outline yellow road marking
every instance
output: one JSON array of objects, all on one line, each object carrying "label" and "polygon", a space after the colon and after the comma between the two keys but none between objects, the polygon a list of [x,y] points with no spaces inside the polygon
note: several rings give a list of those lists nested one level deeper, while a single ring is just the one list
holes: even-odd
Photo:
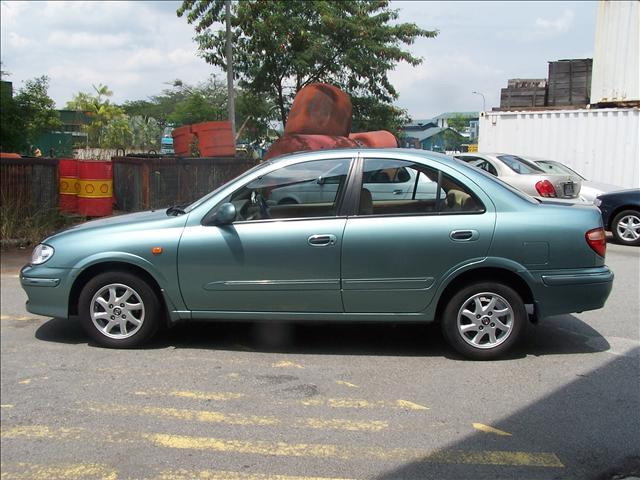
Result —
[{"label": "yellow road marking", "polygon": [[47,466],[25,463],[8,464],[2,463],[2,478],[18,480],[62,480],[85,479],[116,480],[118,478],[117,471],[108,466],[100,464],[67,464]]},{"label": "yellow road marking", "polygon": [[[337,397],[339,398],[314,397],[298,401],[305,406],[325,406],[333,408],[388,408],[408,410],[429,410],[429,407],[406,400],[399,399],[394,401],[375,401],[364,399]],[[232,400],[244,399],[248,396],[242,393],[224,392],[208,392],[177,390],[166,392],[158,390],[151,390],[147,391],[135,391],[133,395],[144,396],[169,396],[199,400],[227,401]]]},{"label": "yellow road marking", "polygon": [[284,360],[284,361],[277,362],[272,364],[272,367],[277,368],[296,368],[301,369],[305,368],[302,365],[288,361]]},{"label": "yellow road marking", "polygon": [[31,383],[31,379],[25,379],[18,382],[20,384],[29,384]]},{"label": "yellow road marking", "polygon": [[358,386],[352,383],[340,380],[336,380],[335,383],[341,385],[343,385],[352,388],[359,388]]},{"label": "yellow road marking", "polygon": [[143,434],[144,438],[159,446],[178,449],[208,450],[222,452],[271,456],[333,458],[345,460],[372,458],[382,460],[419,461],[433,463],[500,465],[546,467],[560,468],[564,466],[555,454],[542,452],[500,451],[457,451],[453,450],[431,451],[423,451],[416,449],[387,449],[371,447],[352,447],[340,445],[303,443],[299,444],[281,442],[247,441],[202,437],[162,434]]},{"label": "yellow road marking", "polygon": [[240,378],[240,374],[238,373],[233,372],[233,373],[226,374],[228,378],[232,378],[235,379]]},{"label": "yellow road marking", "polygon": [[16,426],[1,430],[0,433],[0,437],[5,438],[16,438],[20,437],[33,438],[49,438],[53,439],[60,438],[80,438],[83,432],[83,429],[58,427],[54,428],[44,425],[28,425],[24,426]]},{"label": "yellow road marking", "polygon": [[353,479],[320,477],[298,476],[271,474],[255,474],[238,472],[202,470],[200,471],[176,470],[168,470],[161,473],[155,480],[351,480]]},{"label": "yellow road marking", "polygon": [[39,318],[37,317],[25,316],[5,315],[0,315],[0,321],[11,320],[21,321],[34,320],[39,320]]},{"label": "yellow road marking", "polygon": [[14,408],[14,405],[12,404],[2,404],[1,403],[0,408]]},{"label": "yellow road marking", "polygon": [[201,400],[224,401],[241,399],[245,397],[245,395],[241,393],[223,392],[209,392],[189,391],[175,390],[167,393],[156,390],[152,390],[148,391],[138,391],[134,392],[135,395],[144,396],[150,396],[155,395],[162,396],[166,395],[171,396]]},{"label": "yellow road marking", "polygon": [[104,442],[131,443],[138,445],[141,438],[149,441],[154,445],[168,448],[212,451],[239,454],[252,454],[268,456],[328,458],[347,460],[357,460],[368,459],[406,461],[419,461],[427,463],[501,465],[561,468],[565,467],[555,453],[511,451],[492,451],[428,450],[399,448],[387,449],[376,447],[359,447],[328,444],[272,442],[266,441],[251,441],[154,433],[104,432],[100,438],[95,430],[55,428],[44,425],[16,426],[0,433],[2,438],[45,438],[57,441],[62,438],[79,439],[86,441],[97,439]]},{"label": "yellow road marking", "polygon": [[472,426],[476,429],[483,432],[488,433],[490,433],[502,436],[511,436],[512,434],[481,423],[473,423]]},{"label": "yellow road marking", "polygon": [[391,408],[417,410],[428,410],[429,408],[419,404],[405,400],[397,400],[393,402],[377,401],[372,401],[364,399],[344,398],[333,398],[315,397],[306,400],[302,400],[301,403],[308,406],[326,406],[334,408]]},{"label": "yellow road marking", "polygon": [[286,422],[274,416],[264,416],[246,415],[213,411],[195,410],[146,406],[129,406],[114,404],[89,404],[89,410],[101,413],[145,415],[159,417],[177,418],[182,420],[206,422],[248,426],[263,426],[286,425],[298,428],[329,429],[334,429],[352,431],[380,431],[388,428],[388,423],[384,421],[356,421],[345,419],[300,418]]}]

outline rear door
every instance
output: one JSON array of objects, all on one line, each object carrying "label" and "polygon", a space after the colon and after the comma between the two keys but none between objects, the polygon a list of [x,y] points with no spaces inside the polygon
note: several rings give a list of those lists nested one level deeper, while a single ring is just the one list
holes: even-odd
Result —
[{"label": "rear door", "polygon": [[462,264],[484,258],[488,252],[495,224],[495,212],[492,203],[480,189],[463,176],[457,177],[454,170],[446,167],[446,172],[430,167],[401,160],[364,158],[362,176],[369,178],[382,169],[403,168],[427,177],[432,184],[435,180],[437,186],[433,195],[411,196],[402,200],[373,199],[373,206],[361,205],[357,214],[348,218],[343,239],[342,260],[342,295],[345,312],[373,313],[380,312],[413,313],[423,311],[433,299],[437,284],[446,274]]}]

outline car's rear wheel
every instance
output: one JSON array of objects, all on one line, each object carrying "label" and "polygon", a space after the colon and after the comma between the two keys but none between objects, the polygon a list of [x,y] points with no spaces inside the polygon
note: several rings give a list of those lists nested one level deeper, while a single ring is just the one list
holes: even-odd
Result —
[{"label": "car's rear wheel", "polygon": [[640,245],[640,212],[633,210],[624,210],[615,216],[614,221],[613,219],[611,230],[614,237],[619,243],[636,246]]},{"label": "car's rear wheel", "polygon": [[81,292],[79,299],[79,315],[82,326],[90,337],[97,343],[102,346],[114,348],[129,348],[137,346],[148,340],[157,330],[160,324],[161,306],[157,296],[153,289],[143,280],[133,274],[126,272],[113,271],[99,274],[88,282]]},{"label": "car's rear wheel", "polygon": [[526,325],[527,315],[524,304],[518,293],[506,285],[500,283],[486,282],[478,282],[466,286],[452,296],[444,310],[441,325],[445,336],[452,347],[467,358],[482,360],[487,360],[496,358],[508,351],[520,338]]}]

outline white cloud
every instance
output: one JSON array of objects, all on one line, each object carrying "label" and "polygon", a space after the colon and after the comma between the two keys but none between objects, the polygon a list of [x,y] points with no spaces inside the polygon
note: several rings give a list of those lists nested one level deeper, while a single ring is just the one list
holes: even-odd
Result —
[{"label": "white cloud", "polygon": [[130,35],[126,33],[108,34],[96,34],[89,32],[73,32],[57,30],[50,33],[47,38],[49,46],[71,50],[77,50],[81,49],[90,50],[98,50],[109,49],[127,46],[131,40]]},{"label": "white cloud", "polygon": [[10,32],[8,36],[9,38],[9,45],[16,48],[23,48],[29,46],[32,42],[27,38],[22,36],[15,32]]},{"label": "white cloud", "polygon": [[543,33],[556,34],[567,32],[572,27],[575,15],[572,9],[565,9],[559,17],[553,18],[536,18],[535,22],[535,26],[539,32]]}]

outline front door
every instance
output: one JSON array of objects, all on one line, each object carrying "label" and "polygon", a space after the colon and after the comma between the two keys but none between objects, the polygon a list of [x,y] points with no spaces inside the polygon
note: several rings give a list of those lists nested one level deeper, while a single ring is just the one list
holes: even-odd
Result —
[{"label": "front door", "polygon": [[[337,216],[339,204],[346,181],[350,158],[309,161],[281,168],[248,183],[224,200],[235,204],[239,216],[233,224],[222,226],[195,225],[186,228],[179,246],[178,269],[182,294],[188,309],[195,311],[284,312],[343,312],[340,291],[340,255],[346,218]],[[329,171],[332,178],[338,178],[334,193],[330,198],[319,195],[309,195],[305,198],[296,197],[292,192],[321,188]],[[281,202],[285,191],[290,201]]]}]

